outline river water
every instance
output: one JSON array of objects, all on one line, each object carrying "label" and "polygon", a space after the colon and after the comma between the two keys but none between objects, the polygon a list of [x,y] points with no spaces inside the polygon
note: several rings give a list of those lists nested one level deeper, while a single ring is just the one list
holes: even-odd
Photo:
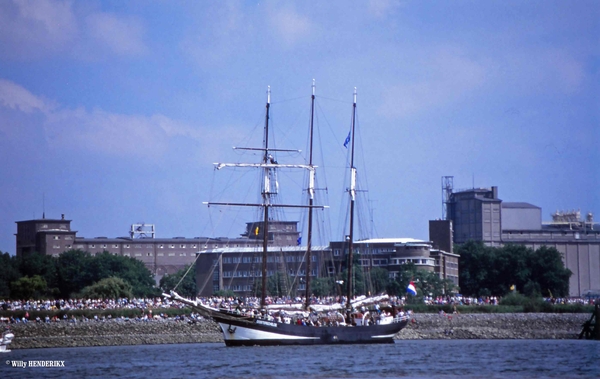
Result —
[{"label": "river water", "polygon": [[[189,378],[359,378],[363,379],[394,378],[600,378],[600,343],[596,341],[562,340],[402,340],[390,345],[360,345],[297,347],[255,347],[227,348],[221,343],[67,348],[35,349],[16,350],[0,355],[0,378]],[[40,361],[57,361],[65,367],[30,367]],[[14,367],[25,363],[29,367]]]}]

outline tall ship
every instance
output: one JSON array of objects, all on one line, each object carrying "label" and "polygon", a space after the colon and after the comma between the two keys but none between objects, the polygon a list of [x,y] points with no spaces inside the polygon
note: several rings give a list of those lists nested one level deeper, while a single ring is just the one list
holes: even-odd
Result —
[{"label": "tall ship", "polygon": [[[271,147],[269,143],[269,127],[271,100],[270,88],[268,89],[262,147],[246,149],[260,152],[261,161],[256,163],[216,163],[215,168],[220,169],[228,167],[257,169],[262,171],[261,203],[207,202],[208,206],[260,207],[262,214],[263,239],[262,247],[260,285],[260,303],[255,309],[243,311],[217,308],[198,300],[185,299],[173,291],[163,296],[188,304],[203,315],[212,319],[220,325],[226,346],[308,345],[331,344],[362,344],[393,343],[394,336],[408,324],[408,316],[387,301],[387,295],[372,297],[354,295],[353,282],[353,270],[354,212],[356,197],[356,182],[357,172],[354,162],[356,115],[356,88],[353,95],[352,126],[344,145],[350,145],[350,181],[348,189],[349,199],[349,234],[346,238],[348,248],[347,261],[347,277],[337,282],[340,286],[345,286],[345,303],[339,302],[329,305],[311,304],[311,258],[313,219],[313,210],[326,207],[314,203],[316,167],[313,163],[313,153],[315,85],[312,86],[308,160],[307,164],[290,164],[280,163],[274,158],[278,152],[290,151]],[[305,284],[305,302],[294,304],[267,304],[267,284],[268,238],[269,223],[273,221],[270,212],[277,208],[302,208],[307,209],[306,274],[303,280]],[[281,204],[273,200],[277,192],[276,174],[279,169],[308,170],[307,204]]]}]

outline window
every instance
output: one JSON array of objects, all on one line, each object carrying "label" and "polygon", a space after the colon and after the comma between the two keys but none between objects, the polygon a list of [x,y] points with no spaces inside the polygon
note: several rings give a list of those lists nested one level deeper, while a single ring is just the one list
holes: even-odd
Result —
[{"label": "window", "polygon": [[60,236],[53,236],[54,241],[55,240],[59,240],[60,238]]},{"label": "window", "polygon": [[55,249],[59,249],[60,247],[60,245],[53,245],[54,250]]},{"label": "window", "polygon": [[175,253],[168,253],[168,256],[175,256]]},{"label": "window", "polygon": [[340,250],[338,249],[334,249],[334,256],[339,256],[340,254]]},{"label": "window", "polygon": [[184,244],[180,244],[180,248],[185,249],[186,247],[186,245]]}]

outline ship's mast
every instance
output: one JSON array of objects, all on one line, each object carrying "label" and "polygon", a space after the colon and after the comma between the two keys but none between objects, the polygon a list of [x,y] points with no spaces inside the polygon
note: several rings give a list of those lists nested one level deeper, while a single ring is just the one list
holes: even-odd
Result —
[{"label": "ship's mast", "polygon": [[[261,308],[266,310],[266,304],[265,300],[266,296],[267,274],[267,259],[269,220],[270,190],[270,179],[269,175],[270,168],[265,166],[264,169],[264,185],[262,193],[263,206],[264,210],[263,231],[263,243],[262,266],[262,277],[261,300]],[[267,92],[266,115],[265,120],[264,151],[263,164],[266,165],[269,163],[269,150],[268,146],[269,132],[270,89],[270,85]]]},{"label": "ship's mast", "polygon": [[[313,205],[315,174],[316,167],[312,163],[312,130],[311,133],[311,147],[310,164],[278,164],[272,154],[278,152],[290,152],[299,153],[299,150],[295,150],[271,148],[269,146],[270,96],[270,87],[268,87],[264,133],[263,147],[257,148],[233,147],[238,150],[260,151],[264,153],[260,163],[214,163],[215,169],[219,170],[226,167],[247,168],[260,168],[263,172],[263,180],[261,192],[262,199],[260,203],[218,202],[204,202],[209,208],[212,205],[221,206],[263,207],[263,221],[262,225],[263,233],[262,269],[261,308],[266,309],[267,277],[267,264],[269,233],[270,208],[309,208],[312,213],[312,207],[324,209],[328,207],[319,205]],[[273,200],[273,196],[277,194],[275,173],[278,168],[295,169],[307,169],[309,172],[309,185],[310,205],[276,204]],[[310,225],[308,238],[309,242],[309,262],[312,236]],[[312,217],[309,212],[309,224],[312,224]],[[310,262],[306,270],[310,271]],[[314,100],[314,83],[313,85],[313,102]],[[275,182],[275,186],[271,183]]]},{"label": "ship's mast", "polygon": [[[314,169],[309,170],[309,182],[308,193],[309,197],[308,222],[307,251],[306,276],[306,303],[305,308],[308,309],[310,305],[310,294],[311,296],[310,287],[311,263],[312,233],[313,214],[314,192]],[[313,168],[313,127],[314,113],[315,91],[315,80],[313,79],[311,102],[311,113],[309,137],[309,166]]]},{"label": "ship's mast", "polygon": [[347,312],[349,313],[351,309],[351,300],[353,288],[353,277],[352,273],[353,265],[353,240],[354,218],[354,211],[356,192],[356,169],[354,166],[355,132],[356,104],[357,93],[355,87],[353,98],[353,111],[352,116],[351,139],[351,154],[350,167],[351,173],[349,193],[350,195],[350,218],[348,244],[348,263],[347,286],[347,305],[346,303]]}]

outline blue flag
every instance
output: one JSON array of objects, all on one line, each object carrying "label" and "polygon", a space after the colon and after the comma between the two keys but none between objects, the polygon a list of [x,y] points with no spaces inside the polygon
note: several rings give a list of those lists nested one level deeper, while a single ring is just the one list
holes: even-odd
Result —
[{"label": "blue flag", "polygon": [[300,236],[297,240],[297,245],[301,245],[301,238]]},{"label": "blue flag", "polygon": [[348,136],[347,136],[343,145],[347,148],[348,145],[351,139],[351,131],[349,131]]}]

